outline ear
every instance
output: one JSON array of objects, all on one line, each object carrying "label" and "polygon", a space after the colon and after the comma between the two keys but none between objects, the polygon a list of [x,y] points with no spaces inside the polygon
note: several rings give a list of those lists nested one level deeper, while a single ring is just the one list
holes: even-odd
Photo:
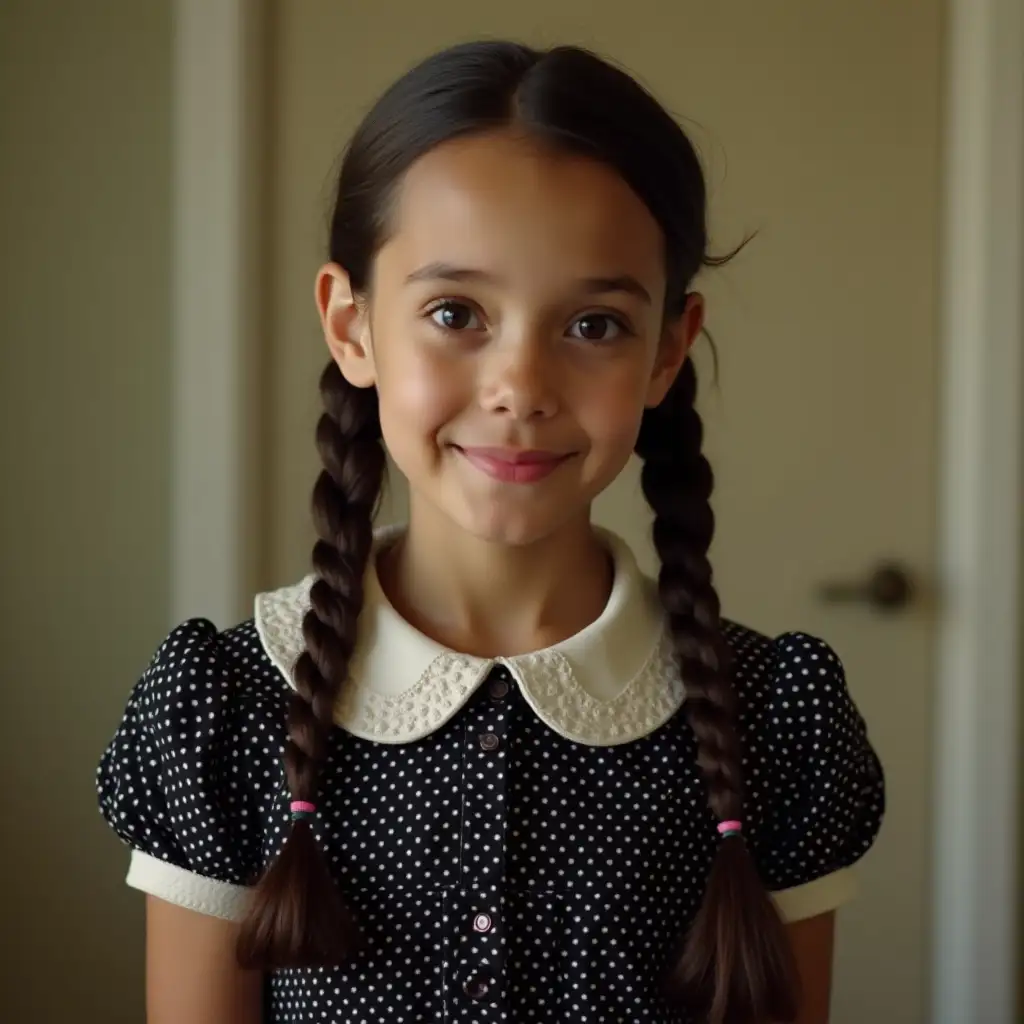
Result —
[{"label": "ear", "polygon": [[704,324],[704,298],[698,293],[689,293],[683,312],[665,325],[655,361],[645,404],[649,408],[659,405],[665,397],[676,378]]},{"label": "ear", "polygon": [[339,264],[329,263],[320,268],[316,276],[315,297],[325,339],[332,357],[349,383],[356,387],[365,388],[374,386],[376,378],[369,327],[369,318],[365,303],[353,293],[348,274]]}]

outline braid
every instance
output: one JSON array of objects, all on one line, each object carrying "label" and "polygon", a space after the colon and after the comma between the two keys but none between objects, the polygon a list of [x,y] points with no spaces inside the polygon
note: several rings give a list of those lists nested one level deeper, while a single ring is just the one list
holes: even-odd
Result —
[{"label": "braid", "polygon": [[[685,713],[698,745],[698,762],[706,781],[709,806],[717,821],[743,819],[742,759],[736,720],[736,696],[731,680],[730,651],[722,633],[719,600],[713,585],[708,553],[715,527],[710,502],[714,476],[702,451],[703,427],[695,405],[698,379],[691,359],[687,361],[662,404],[645,412],[635,451],[643,459],[642,490],[654,513],[653,539],[660,561],[659,592],[666,611],[686,689]],[[784,926],[762,883],[745,841],[739,835],[721,838],[704,898],[668,981],[669,992],[715,1024],[757,1024],[792,1020],[796,1015],[795,966]]]},{"label": "braid", "polygon": [[[312,506],[318,537],[312,556],[316,577],[310,592],[311,607],[302,624],[306,647],[295,667],[296,692],[289,699],[284,767],[292,801],[316,802],[320,772],[327,757],[336,699],[348,672],[356,642],[358,617],[363,603],[365,575],[373,544],[373,519],[380,496],[385,464],[375,389],[358,389],[349,384],[332,361],[321,376],[320,387],[325,410],[317,424],[316,439],[323,466],[315,485]],[[284,847],[260,880],[239,938],[238,961],[248,967],[316,966],[341,962],[355,948],[358,933],[352,915],[344,905],[307,819],[294,820]]]}]

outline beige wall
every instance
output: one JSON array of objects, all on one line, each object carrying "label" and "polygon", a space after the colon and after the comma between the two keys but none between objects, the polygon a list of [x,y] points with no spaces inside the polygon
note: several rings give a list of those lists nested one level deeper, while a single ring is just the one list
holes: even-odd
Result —
[{"label": "beige wall", "polygon": [[0,571],[3,710],[0,716],[0,792],[3,955],[0,959],[0,1021],[41,1023],[92,1020],[138,1024],[142,1020],[141,903],[122,886],[126,857],[95,811],[92,779],[96,762],[119,717],[128,691],[166,627],[169,403],[170,15],[170,0],[5,0],[0,6],[0,476]]}]

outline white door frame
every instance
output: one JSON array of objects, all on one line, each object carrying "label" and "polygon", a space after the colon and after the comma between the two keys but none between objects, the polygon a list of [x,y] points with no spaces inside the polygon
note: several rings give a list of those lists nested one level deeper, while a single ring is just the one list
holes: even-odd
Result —
[{"label": "white door frame", "polygon": [[260,493],[258,462],[260,373],[263,349],[260,268],[265,121],[267,0],[174,0],[173,106],[172,411],[172,514],[170,602],[173,623],[203,615],[222,627],[246,615],[258,558]]},{"label": "white door frame", "polygon": [[1020,0],[950,0],[947,21],[945,192],[943,262],[940,529],[941,620],[938,639],[935,798],[934,935],[931,1020],[938,1024],[1008,1024],[1016,1019],[1019,898],[1018,825],[1022,764],[1016,749],[1020,723],[1021,533],[1024,528],[1022,497],[1024,346],[1021,294],[1024,289],[1024,2]]},{"label": "white door frame", "polygon": [[[1016,752],[1020,710],[1018,704],[1021,552],[1024,367],[1021,305],[1024,265],[1024,0],[947,0],[946,133],[943,277],[939,576],[942,593],[937,661],[932,1013],[933,1024],[1011,1024],[1015,1020],[1018,898],[1017,837],[1021,768]],[[223,626],[245,614],[257,533],[254,466],[259,444],[255,346],[257,198],[260,192],[262,102],[266,0],[176,0],[175,169],[173,512],[171,604],[176,619],[203,613]]]}]

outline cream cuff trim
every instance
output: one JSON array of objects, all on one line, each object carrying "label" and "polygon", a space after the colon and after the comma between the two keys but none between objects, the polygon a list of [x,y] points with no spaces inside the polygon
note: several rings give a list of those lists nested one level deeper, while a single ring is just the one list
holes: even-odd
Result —
[{"label": "cream cuff trim", "polygon": [[[229,921],[240,921],[247,910],[250,890],[246,887],[211,879],[136,850],[132,854],[126,882],[129,886],[178,906]],[[791,923],[834,911],[854,898],[857,890],[856,873],[847,867],[809,883],[772,893],[773,898],[784,920]]]},{"label": "cream cuff trim", "polygon": [[133,850],[126,882],[131,887],[178,906],[229,921],[240,921],[248,908],[249,888],[207,878],[137,850]]},{"label": "cream cuff trim", "polygon": [[788,924],[834,911],[854,898],[857,890],[856,872],[849,868],[844,868],[806,884],[771,893],[782,917]]}]

